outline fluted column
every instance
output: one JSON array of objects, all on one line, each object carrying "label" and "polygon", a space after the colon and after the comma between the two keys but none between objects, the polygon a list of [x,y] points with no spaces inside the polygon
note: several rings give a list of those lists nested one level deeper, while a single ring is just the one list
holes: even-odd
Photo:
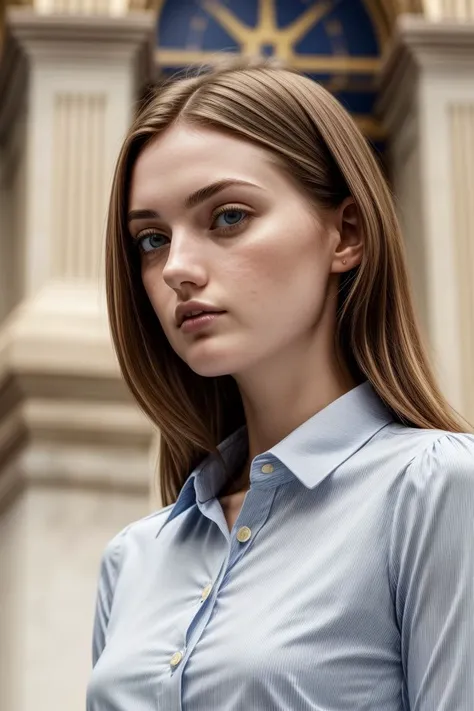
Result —
[{"label": "fluted column", "polygon": [[448,113],[449,139],[452,156],[450,170],[452,178],[453,218],[455,254],[455,262],[459,295],[460,351],[463,382],[464,400],[463,404],[472,421],[474,421],[474,199],[474,92],[467,101],[458,99],[451,101],[447,107]]},{"label": "fluted column", "polygon": [[[474,216],[472,196],[474,187],[474,22],[403,16],[399,19],[396,37],[383,71],[380,110],[390,134],[390,154],[395,190],[406,237],[409,260],[418,308],[444,392],[453,404],[466,417],[474,423]],[[467,12],[473,3],[438,3],[438,10]]]},{"label": "fluted column", "polygon": [[90,644],[99,560],[106,542],[125,525],[149,512],[152,428],[132,401],[120,377],[108,330],[103,283],[106,207],[115,160],[133,111],[141,85],[151,77],[155,17],[145,12],[126,13],[127,7],[115,0],[39,1],[32,7],[8,9],[4,49],[0,69],[0,708],[11,711],[82,711],[91,660]]},{"label": "fluted column", "polygon": [[[77,15],[41,14],[30,8],[11,8],[8,16],[7,45],[0,71],[1,106],[0,111],[0,198],[3,207],[0,225],[1,279],[0,296],[0,398],[12,379],[23,379],[22,391],[28,395],[29,386],[38,379],[61,380],[59,391],[78,399],[76,412],[88,407],[77,397],[87,391],[71,384],[82,379],[95,382],[95,401],[115,399],[136,418],[136,409],[126,397],[111,346],[106,319],[103,278],[106,207],[115,160],[136,103],[137,91],[150,74],[155,17],[145,12],[118,17]],[[70,419],[66,416],[60,426],[66,431]],[[2,427],[7,416],[0,418],[0,453]]]},{"label": "fluted column", "polygon": [[98,276],[101,263],[103,224],[107,183],[105,173],[106,158],[105,151],[107,95],[104,91],[57,90],[52,109],[55,150],[52,167],[52,202],[56,207],[52,215],[51,247],[51,272],[53,277],[67,279],[90,279]]}]

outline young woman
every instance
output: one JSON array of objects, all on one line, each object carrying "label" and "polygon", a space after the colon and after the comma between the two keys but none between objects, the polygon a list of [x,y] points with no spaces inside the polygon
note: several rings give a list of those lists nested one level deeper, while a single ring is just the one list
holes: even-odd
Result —
[{"label": "young woman", "polygon": [[88,711],[473,711],[474,700],[474,438],[442,397],[422,346],[409,289],[402,240],[388,189],[368,146],[349,115],[333,97],[308,78],[268,63],[244,63],[201,73],[162,86],[142,110],[128,134],[119,159],[111,195],[107,240],[108,303],[112,332],[122,371],[135,399],[161,431],[160,478],[163,509],[128,526],[111,541],[103,554],[93,637],[93,671],[88,688]]}]

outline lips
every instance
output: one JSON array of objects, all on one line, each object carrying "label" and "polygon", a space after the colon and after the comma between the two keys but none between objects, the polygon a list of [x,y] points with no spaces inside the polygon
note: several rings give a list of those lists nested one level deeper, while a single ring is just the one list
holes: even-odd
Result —
[{"label": "lips", "polygon": [[191,321],[196,321],[201,317],[203,317],[215,315],[225,313],[222,311],[202,311],[198,312],[195,312],[191,315],[185,316],[182,321],[181,325],[182,327],[184,323]]},{"label": "lips", "polygon": [[187,320],[208,314],[212,314],[223,313],[223,311],[216,308],[212,305],[196,301],[190,301],[179,304],[177,307],[175,313],[176,325],[180,328],[186,319]]},{"label": "lips", "polygon": [[205,311],[207,312],[202,312],[198,315],[185,319],[180,328],[183,333],[188,334],[194,334],[210,328],[215,324],[219,316],[226,312],[215,312]]},{"label": "lips", "polygon": [[194,311],[189,314],[190,315],[185,315],[183,319],[183,322],[192,318],[194,318],[207,313],[217,313],[213,311],[208,311],[200,310],[198,311]]}]

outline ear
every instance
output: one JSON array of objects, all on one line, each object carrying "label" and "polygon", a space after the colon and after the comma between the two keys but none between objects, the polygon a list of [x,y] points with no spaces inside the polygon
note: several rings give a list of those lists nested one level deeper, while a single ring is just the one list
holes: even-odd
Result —
[{"label": "ear", "polygon": [[359,265],[361,261],[363,252],[363,238],[359,213],[356,203],[352,197],[347,197],[339,207],[336,214],[336,227],[339,233],[340,240],[335,251],[332,266],[332,273],[342,273],[350,270]]}]

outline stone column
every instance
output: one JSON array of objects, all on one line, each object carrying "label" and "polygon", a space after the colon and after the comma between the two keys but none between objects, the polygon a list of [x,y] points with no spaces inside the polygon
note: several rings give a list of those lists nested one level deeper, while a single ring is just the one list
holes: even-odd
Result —
[{"label": "stone column", "polygon": [[459,21],[472,20],[474,17],[474,4],[473,0],[424,0],[424,14],[430,19],[438,21],[451,20],[461,20]]},{"label": "stone column", "polygon": [[381,81],[380,111],[390,135],[390,152],[395,191],[406,238],[408,255],[418,308],[443,390],[455,408],[470,421],[474,422],[474,94],[474,23],[406,15],[400,17],[391,51],[386,59]]},{"label": "stone column", "polygon": [[103,247],[107,197],[118,149],[131,118],[141,84],[151,75],[155,17],[147,12],[127,13],[118,1],[108,6],[106,1],[64,3],[39,2],[38,8],[11,8],[7,14],[4,50],[0,68],[0,609],[0,708],[10,711],[83,711],[91,660],[91,635],[99,559],[105,543],[123,526],[149,512],[150,448],[154,432],[131,400],[120,377],[110,341],[105,311]]}]

